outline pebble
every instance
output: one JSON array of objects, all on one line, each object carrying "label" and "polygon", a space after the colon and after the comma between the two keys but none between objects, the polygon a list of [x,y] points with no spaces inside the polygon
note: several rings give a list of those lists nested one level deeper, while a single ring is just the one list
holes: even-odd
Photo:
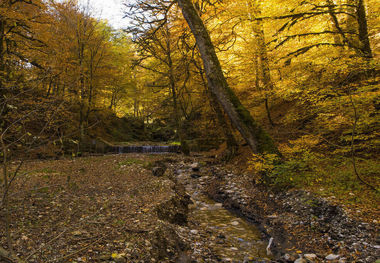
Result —
[{"label": "pebble", "polygon": [[285,261],[286,259],[287,261],[291,259],[291,255],[289,254],[285,254],[284,257]]},{"label": "pebble", "polygon": [[199,171],[200,170],[199,163],[194,163],[190,166],[193,171]]},{"label": "pebble", "polygon": [[197,235],[198,234],[198,230],[197,230],[194,229],[189,232],[192,234]]},{"label": "pebble", "polygon": [[306,258],[308,260],[312,261],[316,259],[317,257],[317,255],[315,254],[304,254],[304,258]]},{"label": "pebble", "polygon": [[341,256],[334,254],[330,254],[324,258],[327,260],[335,260],[339,258]]},{"label": "pebble", "polygon": [[295,260],[294,263],[307,263],[307,261],[303,258],[299,258]]},{"label": "pebble", "polygon": [[234,221],[230,223],[235,226],[239,225],[239,222],[238,221]]}]

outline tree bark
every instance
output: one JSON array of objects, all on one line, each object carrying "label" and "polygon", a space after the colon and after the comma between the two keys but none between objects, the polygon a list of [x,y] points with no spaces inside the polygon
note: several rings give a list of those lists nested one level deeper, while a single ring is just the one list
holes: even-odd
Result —
[{"label": "tree bark", "polygon": [[356,13],[358,24],[358,31],[360,44],[360,48],[364,54],[364,56],[368,58],[372,58],[373,57],[368,34],[368,28],[366,16],[366,12],[364,2],[364,0],[359,0]]},{"label": "tree bark", "polygon": [[210,99],[211,105],[215,113],[218,120],[218,122],[221,127],[224,134],[224,136],[226,140],[227,148],[225,156],[225,160],[228,161],[233,158],[236,153],[238,149],[238,144],[232,132],[232,130],[229,124],[226,120],[222,109],[216,97],[212,92],[208,91],[210,95]]},{"label": "tree bark", "polygon": [[[267,51],[265,39],[263,21],[261,20],[255,20],[254,28],[253,30],[255,34],[255,38],[257,43],[258,53],[260,61],[261,72],[262,76],[261,77],[263,82],[264,96],[265,107],[269,123],[273,128],[275,125],[271,116],[269,104],[269,95],[274,89],[274,85],[271,77],[271,73],[269,65],[268,53]],[[255,17],[261,17],[261,1],[257,1],[255,8],[250,0],[249,0],[248,5],[250,9],[254,10]],[[260,88],[258,85],[256,88]]]},{"label": "tree bark", "polygon": [[202,81],[203,85],[205,88],[209,97],[210,104],[216,115],[219,124],[223,132],[224,136],[226,140],[227,148],[225,159],[228,161],[233,158],[237,151],[239,146],[233,134],[232,128],[226,119],[223,110],[216,97],[211,91],[208,87],[207,83],[204,77],[204,73],[203,69],[194,61],[194,63],[198,70]]},{"label": "tree bark", "polygon": [[215,95],[230,119],[232,123],[240,133],[254,153],[268,152],[271,153],[279,153],[271,138],[254,120],[247,109],[242,104],[238,98],[229,86],[223,74],[220,64],[210,37],[206,28],[193,5],[191,0],[177,0],[182,13],[188,24],[196,40],[203,62],[209,86],[211,91]]}]

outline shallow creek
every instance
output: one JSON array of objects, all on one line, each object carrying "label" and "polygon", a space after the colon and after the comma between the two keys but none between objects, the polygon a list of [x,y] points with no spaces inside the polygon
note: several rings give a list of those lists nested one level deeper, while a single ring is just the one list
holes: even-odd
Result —
[{"label": "shallow creek", "polygon": [[[251,223],[239,217],[223,207],[221,203],[218,203],[210,199],[202,193],[201,185],[198,179],[192,179],[189,171],[185,171],[179,174],[178,179],[184,184],[194,203],[191,207],[191,212],[189,216],[189,220],[198,226],[199,232],[205,234],[210,249],[215,256],[224,262],[251,262],[260,258],[268,258],[266,251],[267,241],[261,240],[262,236],[257,228]],[[193,230],[193,234],[198,232]]]}]

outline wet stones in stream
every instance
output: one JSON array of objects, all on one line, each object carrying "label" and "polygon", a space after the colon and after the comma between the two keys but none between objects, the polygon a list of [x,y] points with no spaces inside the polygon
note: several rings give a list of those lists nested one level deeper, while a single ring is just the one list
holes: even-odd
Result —
[{"label": "wet stones in stream", "polygon": [[197,162],[187,166],[183,165],[177,168],[174,172],[177,176],[177,180],[185,186],[187,191],[191,197],[193,203],[190,207],[189,220],[188,226],[190,229],[188,238],[192,248],[194,258],[196,262],[271,262],[266,253],[266,241],[263,240],[261,233],[257,230],[255,226],[225,209],[222,204],[209,199],[203,192],[203,187],[209,178],[207,175],[202,175]]}]

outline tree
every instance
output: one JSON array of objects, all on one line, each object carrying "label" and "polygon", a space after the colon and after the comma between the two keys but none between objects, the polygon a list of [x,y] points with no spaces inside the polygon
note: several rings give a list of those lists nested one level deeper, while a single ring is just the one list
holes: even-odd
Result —
[{"label": "tree", "polygon": [[254,153],[264,152],[275,153],[279,153],[273,141],[270,137],[256,122],[252,117],[248,110],[243,106],[238,98],[229,86],[223,74],[219,60],[217,56],[209,34],[197,12],[190,0],[178,0],[178,4],[182,11],[183,15],[192,31],[197,42],[197,45],[203,61],[205,71],[210,89],[217,98],[233,124],[239,131]]}]

